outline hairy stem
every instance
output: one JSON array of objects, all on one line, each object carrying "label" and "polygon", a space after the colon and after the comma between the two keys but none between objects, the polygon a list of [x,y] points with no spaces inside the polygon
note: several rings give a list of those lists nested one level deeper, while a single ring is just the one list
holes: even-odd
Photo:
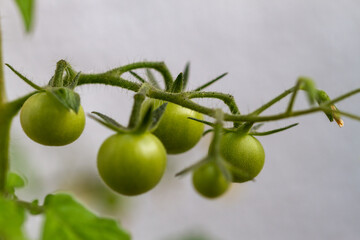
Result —
[{"label": "hairy stem", "polygon": [[124,79],[120,77],[118,77],[103,73],[104,74],[81,74],[79,78],[78,85],[78,86],[86,84],[102,84],[107,85],[116,86],[129,90],[137,92],[142,84],[135,83]]},{"label": "hairy stem", "polygon": [[138,126],[140,119],[141,106],[145,99],[147,90],[148,89],[147,84],[144,84],[134,96],[134,102],[131,114],[129,121],[128,127],[131,129],[132,128],[138,127]]},{"label": "hairy stem", "polygon": [[232,114],[240,114],[240,112],[237,106],[233,96],[229,94],[226,94],[218,92],[199,92],[195,91],[197,92],[190,92],[186,93],[189,99],[190,98],[216,98],[222,100],[229,108]]},{"label": "hairy stem", "polygon": [[164,80],[165,84],[165,90],[167,91],[171,89],[173,82],[173,78],[171,74],[166,65],[162,62],[136,62],[138,63],[134,63],[119,67],[109,71],[106,73],[111,75],[120,76],[124,73],[133,70],[143,68],[148,68],[153,69],[159,72],[162,76]]},{"label": "hairy stem", "polygon": [[0,112],[1,117],[0,122],[0,194],[5,194],[5,190],[7,175],[9,168],[9,141],[10,135],[11,117],[9,120],[6,115],[4,109],[1,109]]},{"label": "hairy stem", "polygon": [[5,82],[4,75],[4,67],[3,60],[2,43],[2,35],[1,22],[0,25],[0,105],[4,104],[6,100]]}]

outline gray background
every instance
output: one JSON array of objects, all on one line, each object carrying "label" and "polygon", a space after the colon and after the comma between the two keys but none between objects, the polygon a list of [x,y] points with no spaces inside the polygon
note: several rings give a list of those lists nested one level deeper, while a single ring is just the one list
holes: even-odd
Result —
[{"label": "gray background", "polygon": [[[192,67],[189,87],[195,87],[224,72],[230,72],[227,77],[209,89],[233,94],[242,112],[247,113],[293,85],[299,75],[306,75],[315,79],[318,87],[327,91],[333,97],[360,86],[360,2],[356,0],[318,0],[306,1],[284,0],[226,0],[218,1],[202,0],[164,1],[156,0],[140,1],[118,0],[70,0],[52,1],[38,0],[35,30],[30,36],[23,33],[21,21],[13,1],[0,0],[4,42],[4,59],[39,84],[45,84],[53,73],[56,61],[63,58],[83,72],[101,72],[120,65],[143,60],[165,61],[174,75],[181,71],[186,61],[191,61]],[[299,126],[284,133],[260,138],[266,153],[266,164],[257,181],[234,186],[225,196],[214,201],[203,199],[193,191],[189,177],[174,179],[174,173],[206,154],[209,139],[205,138],[189,153],[169,158],[169,168],[163,180],[152,192],[128,200],[132,208],[124,215],[116,216],[136,240],[174,239],[187,231],[204,232],[212,239],[226,240],[243,239],[360,239],[360,123],[346,118],[344,129],[329,123],[324,115],[320,113],[265,125],[264,130],[299,121]],[[34,169],[35,176],[29,178],[29,189],[41,186],[41,190],[22,192],[24,198],[42,198],[46,193],[58,190],[63,182],[84,170],[95,171],[96,154],[101,142],[112,132],[88,119],[85,132],[75,144],[60,148],[49,148],[34,143],[25,136],[16,117],[12,131],[13,144],[24,149],[27,167],[23,167],[24,174]],[[129,115],[133,94],[124,90],[101,86],[84,86],[79,89],[86,112],[98,110],[126,123]],[[6,69],[7,86],[9,98],[21,96],[31,89]],[[359,95],[338,105],[341,109],[360,114]],[[32,237],[37,235],[42,220],[36,217],[26,226]],[[287,103],[283,102],[266,112],[274,114],[283,110]],[[299,94],[298,109],[308,106],[303,94]],[[217,101],[201,100],[202,104],[214,107],[223,105]],[[19,154],[14,150],[11,155]]]}]

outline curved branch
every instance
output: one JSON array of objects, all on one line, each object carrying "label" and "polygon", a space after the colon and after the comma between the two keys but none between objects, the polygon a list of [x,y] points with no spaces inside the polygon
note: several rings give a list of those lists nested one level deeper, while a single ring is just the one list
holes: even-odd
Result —
[{"label": "curved branch", "polygon": [[164,62],[136,62],[138,63],[134,63],[119,67],[114,69],[107,72],[105,73],[111,75],[120,76],[124,73],[133,70],[143,68],[150,68],[155,70],[159,72],[162,76],[164,80],[165,84],[165,90],[170,90],[172,86],[173,82],[173,78],[170,72]]}]

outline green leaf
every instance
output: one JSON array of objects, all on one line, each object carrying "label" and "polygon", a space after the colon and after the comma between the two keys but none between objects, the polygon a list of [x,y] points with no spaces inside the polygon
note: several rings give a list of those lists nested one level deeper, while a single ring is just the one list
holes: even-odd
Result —
[{"label": "green leaf", "polygon": [[114,220],[105,218],[101,218],[92,213],[79,203],[73,199],[70,195],[64,194],[57,194],[55,195],[48,195],[45,200],[45,222],[42,236],[42,240],[131,240],[130,235],[125,231],[119,227],[118,223]]},{"label": "green leaf", "polygon": [[35,0],[15,0],[15,2],[22,16],[26,32],[30,32],[32,28],[33,22],[33,20]]},{"label": "green leaf", "polygon": [[183,80],[183,75],[181,72],[177,77],[173,84],[171,91],[171,92],[176,93],[180,93],[182,91],[183,87],[183,83],[184,79]]},{"label": "green leaf", "polygon": [[6,186],[6,192],[10,194],[14,194],[16,188],[21,188],[25,186],[26,185],[26,181],[19,175],[13,172],[9,172],[7,177]]},{"label": "green leaf", "polygon": [[80,98],[79,94],[68,88],[64,88],[60,87],[62,88],[50,88],[48,91],[61,103],[68,109],[70,110],[70,109],[78,113],[80,106]]},{"label": "green leaf", "polygon": [[23,224],[25,220],[25,212],[23,208],[18,205],[13,201],[4,199],[0,196],[0,240],[24,240],[26,239],[23,232]]}]

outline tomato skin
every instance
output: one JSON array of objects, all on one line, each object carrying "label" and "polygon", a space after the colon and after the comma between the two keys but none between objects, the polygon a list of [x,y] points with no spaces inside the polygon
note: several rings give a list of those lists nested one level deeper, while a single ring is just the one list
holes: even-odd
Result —
[{"label": "tomato skin", "polygon": [[26,135],[34,141],[41,144],[49,146],[61,146],[69,144],[76,140],[80,136],[84,129],[85,125],[85,116],[83,108],[82,109],[81,105],[77,114],[73,110],[69,110],[58,101],[51,93],[45,92],[41,92],[36,94],[35,94],[28,98],[23,105],[20,112],[20,119],[21,125]]},{"label": "tomato skin", "polygon": [[228,189],[230,184],[225,178],[219,168],[214,162],[210,162],[203,165],[198,168],[194,171],[192,181],[193,181],[193,185],[197,192],[203,196],[207,198],[216,198],[220,196],[225,193]]},{"label": "tomato skin", "polygon": [[[158,125],[153,134],[159,138],[165,147],[168,154],[178,154],[183,153],[191,149],[198,143],[202,136],[204,129],[204,124],[195,121],[187,118],[191,117],[203,120],[204,118],[202,114],[194,111],[172,103],[168,103],[165,111]],[[158,100],[153,100],[153,99],[145,102],[143,110],[152,103],[154,108],[157,108],[165,102]]]},{"label": "tomato skin", "polygon": [[150,133],[135,134],[131,133],[127,134],[116,134],[111,136],[103,142],[98,153],[97,160],[97,165],[100,176],[109,187],[120,194],[131,196],[138,195],[146,192],[155,187],[162,177],[164,173],[166,165],[166,152],[161,142],[155,136]]},{"label": "tomato skin", "polygon": [[265,153],[263,148],[260,142],[253,136],[241,133],[230,132],[223,135],[220,142],[220,151],[224,159],[234,166],[244,171],[250,175],[247,177],[242,176],[233,171],[232,172],[233,178],[233,182],[237,182],[240,183],[252,180],[259,174],[262,169],[264,165],[265,157]]}]

